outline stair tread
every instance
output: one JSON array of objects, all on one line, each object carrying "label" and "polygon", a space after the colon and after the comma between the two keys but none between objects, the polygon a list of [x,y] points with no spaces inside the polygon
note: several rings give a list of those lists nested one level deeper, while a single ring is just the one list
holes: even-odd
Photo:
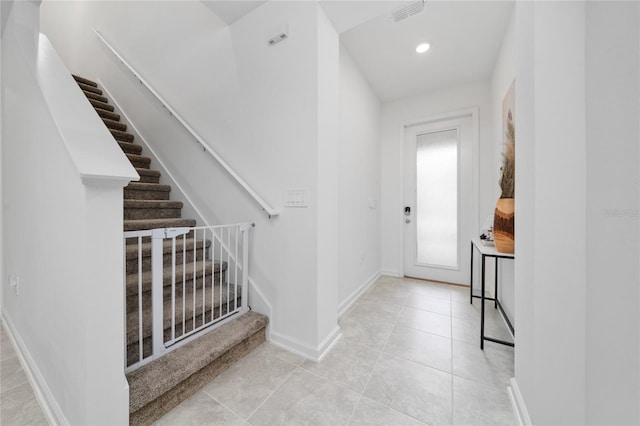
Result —
[{"label": "stair tread", "polygon": [[193,219],[173,218],[162,218],[160,219],[144,219],[124,220],[124,230],[127,231],[174,227],[192,227],[196,226],[197,221]]},{"label": "stair tread", "polygon": [[128,132],[110,128],[109,130],[116,140],[120,140],[124,141],[129,142],[134,140],[134,135]]},{"label": "stair tread", "polygon": [[134,143],[127,142],[121,141],[117,141],[118,143],[125,153],[135,154],[140,155],[142,151],[142,146],[139,145]]},{"label": "stair tread", "polygon": [[124,131],[126,131],[127,127],[127,125],[118,121],[112,120],[107,118],[103,118],[103,121],[107,127],[107,128],[112,129]]},{"label": "stair tread", "polygon": [[80,88],[84,91],[95,93],[99,95],[102,95],[103,91],[98,88],[91,85],[85,84],[81,82],[78,82],[76,81]]},{"label": "stair tread", "polygon": [[84,94],[87,98],[92,99],[100,102],[107,103],[108,103],[108,98],[105,97],[97,94],[98,93],[91,92],[84,90],[83,91]]},{"label": "stair tread", "polygon": [[[175,264],[176,277],[183,277],[183,266],[185,270],[185,276],[187,280],[191,280],[195,277],[196,279],[201,278],[203,274],[207,276],[216,273],[226,271],[228,266],[227,262],[223,262],[207,260],[205,261],[200,260],[193,262],[189,262],[185,264],[179,263]],[[138,294],[139,279],[137,271],[126,275],[126,285],[127,295]],[[163,286],[171,285],[172,265],[163,267]],[[142,271],[141,281],[143,289],[152,283],[152,270]]]},{"label": "stair tread", "polygon": [[255,312],[248,312],[239,316],[233,320],[203,335],[197,339],[126,375],[130,391],[130,413],[136,411],[176,386],[220,357],[231,349],[267,326],[268,318]]},{"label": "stair tread", "polygon": [[150,169],[136,168],[136,171],[141,175],[157,177],[161,176],[161,172],[156,170]]},{"label": "stair tread", "polygon": [[124,207],[127,208],[155,209],[164,209],[168,208],[175,209],[183,207],[183,202],[178,201],[164,200],[142,200],[128,199],[124,201]]},{"label": "stair tread", "polygon": [[[176,251],[180,253],[183,251],[183,243],[186,243],[187,247],[187,251],[193,250],[194,237],[187,237],[183,242],[182,238],[176,238]],[[130,244],[126,246],[126,259],[129,260],[137,258],[139,254],[137,244]],[[151,242],[142,242],[142,256],[145,257],[151,256],[152,244]],[[163,251],[165,254],[170,253],[172,246],[172,240],[163,240]],[[203,240],[199,238],[195,240],[197,245],[196,247],[199,251],[203,245]],[[211,240],[206,239],[204,243],[205,248],[209,248],[211,244]]]},{"label": "stair tread", "polygon": [[[131,182],[124,189],[133,190],[155,191],[170,192],[171,190],[171,185],[165,185],[153,183]],[[135,169],[138,170],[138,168]]]},{"label": "stair tread", "polygon": [[109,119],[117,121],[120,120],[120,115],[107,110],[99,109],[94,107],[94,108],[100,117]]},{"label": "stair tread", "polygon": [[109,112],[113,112],[114,110],[114,106],[110,105],[110,104],[98,101],[88,98],[89,102],[93,105],[94,109],[107,111]]},{"label": "stair tread", "polygon": [[134,160],[146,162],[148,161],[148,162],[152,161],[150,157],[143,156],[139,154],[132,154],[126,153],[127,157],[131,160],[133,159]]},{"label": "stair tread", "polygon": [[74,74],[72,74],[72,76],[76,81],[90,86],[97,87],[98,87],[97,83],[91,80],[84,77],[79,76]]}]

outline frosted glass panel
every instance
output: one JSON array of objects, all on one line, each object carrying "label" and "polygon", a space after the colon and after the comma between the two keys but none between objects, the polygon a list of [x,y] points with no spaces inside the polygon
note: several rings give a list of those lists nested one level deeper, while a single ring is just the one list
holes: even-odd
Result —
[{"label": "frosted glass panel", "polygon": [[425,134],[417,136],[417,153],[416,218],[417,263],[422,264],[454,268],[458,268],[458,158],[457,129]]}]

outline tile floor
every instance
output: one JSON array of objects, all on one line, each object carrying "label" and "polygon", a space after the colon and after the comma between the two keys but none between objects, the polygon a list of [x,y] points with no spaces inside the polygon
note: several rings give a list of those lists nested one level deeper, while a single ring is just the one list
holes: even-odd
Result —
[{"label": "tile floor", "polygon": [[[484,351],[479,350],[479,299],[470,305],[466,288],[393,277],[383,277],[339,320],[343,337],[321,363],[310,362],[266,342],[158,421],[157,425],[384,425],[513,425],[515,421],[506,391],[509,379],[513,376],[513,348],[486,342]],[[486,335],[511,340],[507,329],[497,311],[487,302]]]},{"label": "tile floor", "polygon": [[7,334],[4,328],[0,327],[0,425],[14,426],[31,425],[49,425],[36,399],[30,384],[23,370]]}]

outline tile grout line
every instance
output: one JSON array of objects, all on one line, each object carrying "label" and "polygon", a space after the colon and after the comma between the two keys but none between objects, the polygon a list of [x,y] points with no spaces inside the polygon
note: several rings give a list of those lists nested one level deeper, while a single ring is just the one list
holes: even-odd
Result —
[{"label": "tile grout line", "polygon": [[[294,368],[270,394],[245,418],[226,405],[215,397],[210,394],[203,388],[202,391],[204,393],[209,397],[221,405],[247,424],[251,424],[248,421],[263,404],[282,386],[301,365],[299,366],[293,363],[271,354],[264,354],[264,356],[292,365]],[[212,383],[215,379],[208,383]]]},{"label": "tile grout line", "polygon": [[292,370],[272,392],[252,411],[244,421],[249,424],[250,424],[249,419],[268,401],[292,376],[297,370],[301,368],[301,366],[298,366]]},{"label": "tile grout line", "polygon": [[450,357],[451,365],[451,390],[450,388],[451,396],[451,404],[450,419],[450,423],[453,424],[454,410],[455,399],[454,398],[454,365],[453,367],[454,361],[454,351],[453,344],[454,340],[453,335],[453,297],[450,293],[450,326],[451,330],[450,349],[451,359]]},{"label": "tile grout line", "polygon": [[[400,359],[405,360],[405,359],[401,357],[397,357],[393,355],[387,354],[384,351],[390,339],[394,329],[398,326],[397,324],[400,318],[400,314],[405,307],[409,298],[413,292],[413,288],[406,297],[401,309],[398,314],[391,329],[391,331],[387,337],[383,346],[381,350],[380,349],[380,354],[365,386],[362,394],[358,403],[359,405],[363,398],[372,399],[365,396],[364,394],[372,378],[376,368],[378,365],[383,355],[387,355],[391,357]],[[393,411],[414,419],[426,425],[427,423],[407,413],[405,413],[379,401],[371,399],[374,401]],[[411,360],[407,360],[405,361],[413,362],[420,365],[425,365]],[[431,368],[433,367],[425,366]]]}]

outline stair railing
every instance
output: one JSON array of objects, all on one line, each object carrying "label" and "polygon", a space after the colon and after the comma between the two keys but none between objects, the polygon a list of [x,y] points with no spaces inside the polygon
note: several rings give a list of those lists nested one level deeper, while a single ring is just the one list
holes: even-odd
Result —
[{"label": "stair railing", "polygon": [[94,29],[93,30],[97,36],[102,42],[116,57],[149,91],[161,104],[192,136],[200,145],[204,151],[210,154],[245,190],[261,207],[266,213],[269,219],[279,215],[279,211],[271,207],[243,178],[193,129],[170,105],[117,51],[104,37],[98,30]]},{"label": "stair railing", "polygon": [[248,273],[249,231],[255,225],[250,222],[232,225],[168,228],[124,232],[124,245],[125,261],[124,284],[126,297],[125,372],[130,372],[197,338],[199,334],[220,326],[248,310]]}]

